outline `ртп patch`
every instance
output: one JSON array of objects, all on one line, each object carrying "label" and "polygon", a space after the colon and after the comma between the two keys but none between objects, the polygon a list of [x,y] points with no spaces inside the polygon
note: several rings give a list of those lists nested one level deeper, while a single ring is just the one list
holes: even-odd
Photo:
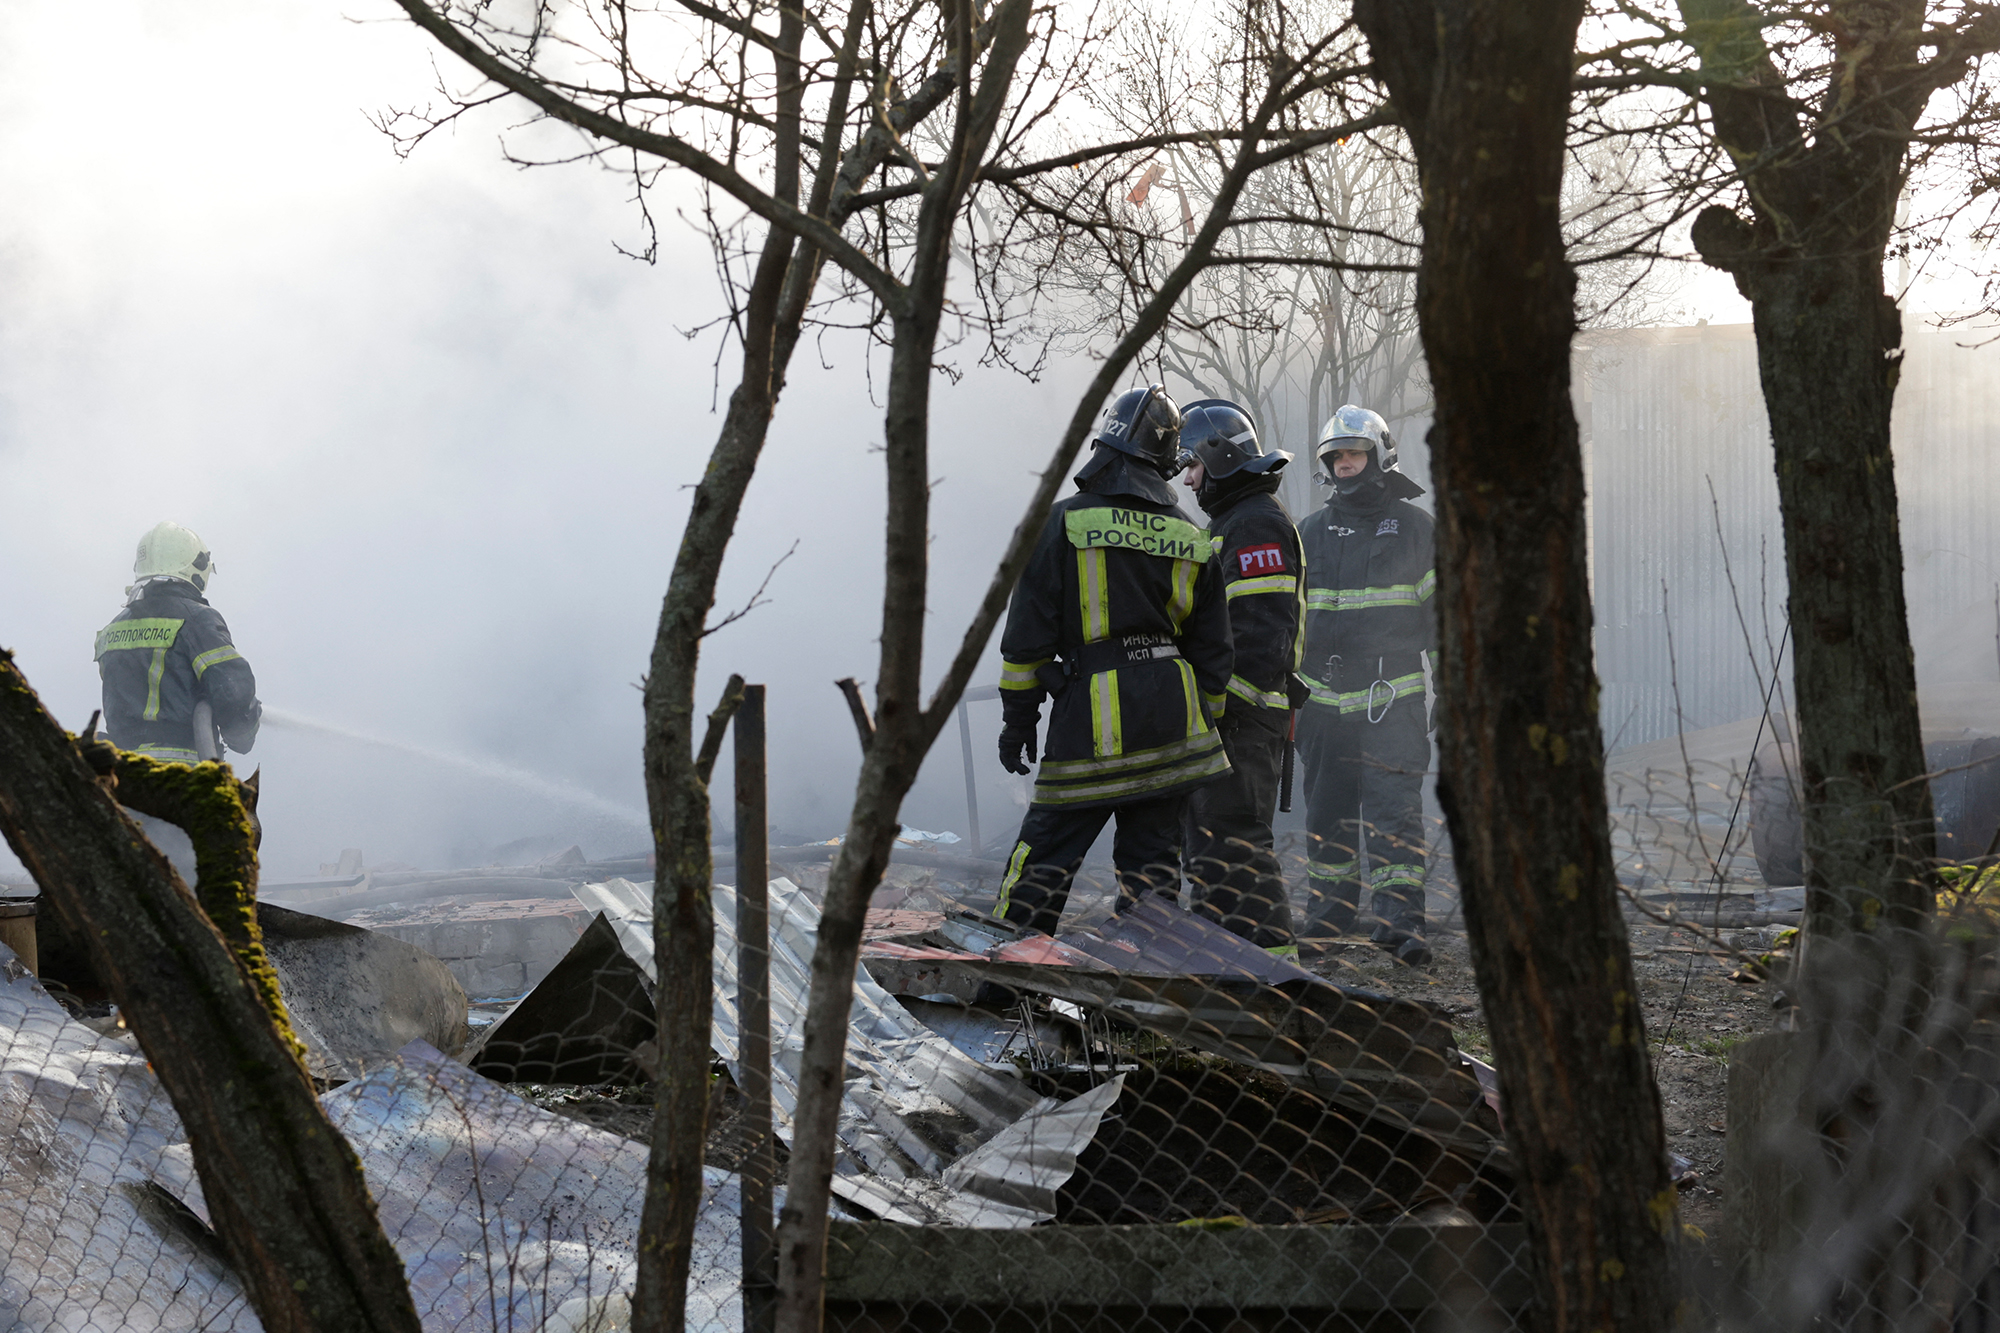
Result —
[{"label": "\u0440\u0442\u043f patch", "polygon": [[1065,515],[1066,535],[1071,545],[1079,549],[1102,548],[1131,550],[1161,557],[1205,563],[1212,552],[1207,533],[1182,519],[1143,510],[1111,507],[1095,507],[1068,511]]},{"label": "\u0440\u0442\u043f patch", "polygon": [[1283,548],[1275,542],[1241,548],[1237,553],[1240,576],[1247,576],[1287,572]]}]

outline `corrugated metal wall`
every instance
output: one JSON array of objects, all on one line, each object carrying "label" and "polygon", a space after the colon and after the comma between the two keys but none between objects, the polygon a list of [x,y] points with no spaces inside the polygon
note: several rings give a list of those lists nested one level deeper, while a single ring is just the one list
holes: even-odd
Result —
[{"label": "corrugated metal wall", "polygon": [[[1616,747],[1672,735],[1678,723],[1692,729],[1755,715],[1783,626],[1784,572],[1775,482],[1750,327],[1739,325],[1591,333],[1579,342],[1576,382],[1591,488],[1596,639],[1607,744]],[[1978,335],[1928,329],[1911,331],[1894,423],[1908,602],[1925,680],[1995,679],[1995,585],[2000,582],[2000,527],[1988,518],[2000,484],[2000,347],[1966,348]],[[1728,584],[1733,571],[1750,645]]]}]

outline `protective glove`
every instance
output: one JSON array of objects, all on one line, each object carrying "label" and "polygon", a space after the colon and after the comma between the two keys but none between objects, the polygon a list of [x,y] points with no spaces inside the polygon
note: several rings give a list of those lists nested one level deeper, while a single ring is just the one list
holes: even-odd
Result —
[{"label": "protective glove", "polygon": [[1037,758],[1037,732],[1033,725],[1020,726],[1008,725],[1000,732],[998,744],[1000,762],[1007,771],[1022,775],[1029,774]]}]

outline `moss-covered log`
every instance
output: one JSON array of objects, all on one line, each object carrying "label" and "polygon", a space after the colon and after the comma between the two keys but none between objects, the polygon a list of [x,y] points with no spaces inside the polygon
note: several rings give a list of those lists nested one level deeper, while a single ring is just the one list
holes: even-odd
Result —
[{"label": "moss-covered log", "polygon": [[[289,1040],[260,993],[264,986],[231,949],[167,861],[127,818],[73,741],[51,718],[6,651],[0,649],[0,828],[67,931],[88,943],[92,959],[185,1125],[215,1227],[266,1329],[276,1333],[339,1330],[417,1331],[419,1324],[400,1260],[384,1235],[354,1152],[328,1122]],[[198,828],[209,815],[230,822],[221,786],[195,770],[183,794],[201,807],[184,813]],[[222,867],[216,885],[255,886],[254,854],[244,867],[240,853],[223,853],[238,863],[236,880]],[[179,785],[133,767],[131,797],[148,782],[162,789]],[[217,906],[232,931],[243,929],[242,902]],[[215,846],[249,844],[225,827]]]},{"label": "moss-covered log", "polygon": [[[258,831],[254,822],[249,784],[236,778],[227,764],[216,762],[188,765],[164,763],[106,746],[116,797],[123,806],[175,825],[188,834],[196,855],[195,901],[231,949],[281,1033],[302,1060],[306,1050],[291,1029],[275,971],[266,954],[256,913]],[[103,770],[104,760],[94,760],[92,766]]]}]

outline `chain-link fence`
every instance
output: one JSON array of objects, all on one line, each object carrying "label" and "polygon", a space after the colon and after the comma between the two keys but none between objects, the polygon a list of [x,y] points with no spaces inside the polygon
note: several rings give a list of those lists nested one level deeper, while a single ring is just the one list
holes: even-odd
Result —
[{"label": "chain-link fence", "polygon": [[[1003,866],[912,846],[895,863],[867,919],[848,1036],[824,1298],[831,1329],[1509,1329],[1530,1318],[1530,1255],[1500,1097],[1442,830],[1434,830],[1426,903],[1432,960],[1413,969],[1357,936],[1301,967],[1154,893],[1121,910],[1109,867],[1086,863],[1054,938],[990,917]],[[1684,1232],[1691,1319],[1715,1326],[1987,1327],[1994,1320],[1995,930],[1981,880],[1964,877],[1929,936],[1839,971],[1853,984],[1808,994],[1781,941],[1800,905],[1759,878],[1750,843],[1748,759],[1651,763],[1642,753],[1612,776],[1614,835]],[[628,1326],[652,1117],[655,976],[651,886],[636,868],[581,865],[574,857],[514,870],[372,884],[357,865],[262,911],[267,945],[331,1121],[353,1142],[427,1329],[609,1330]],[[0,924],[0,1326],[40,1329],[249,1329],[259,1325],[221,1247],[180,1121],[81,950],[51,913],[15,908]],[[717,885],[711,1126],[689,1304],[690,1327],[743,1328],[744,1173],[782,1184],[800,1085],[804,1010],[828,850],[773,848],[767,980],[742,973],[736,889]],[[771,1159],[759,1155],[757,1075],[743,1020],[760,995],[771,1011]],[[1310,841],[1294,832],[1280,846],[1299,911]]]}]

